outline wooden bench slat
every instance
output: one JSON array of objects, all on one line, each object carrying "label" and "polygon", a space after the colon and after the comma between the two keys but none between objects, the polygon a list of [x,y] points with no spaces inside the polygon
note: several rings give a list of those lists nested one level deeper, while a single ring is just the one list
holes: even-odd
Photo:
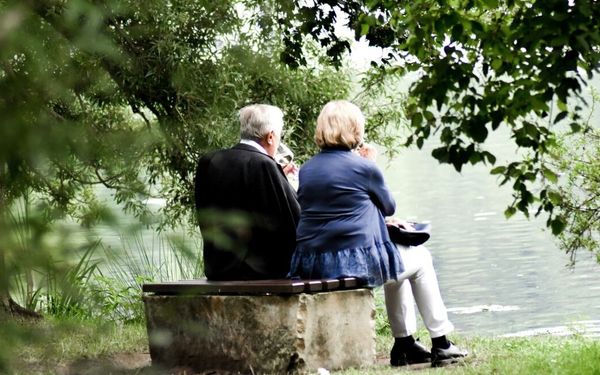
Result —
[{"label": "wooden bench slat", "polygon": [[340,288],[341,284],[340,280],[336,279],[330,279],[326,280],[322,280],[323,286],[323,290],[326,291],[332,291]]},{"label": "wooden bench slat", "polygon": [[363,284],[362,280],[352,277],[345,277],[347,278],[343,278],[339,279],[340,283],[340,288],[347,289],[359,287]]},{"label": "wooden bench slat", "polygon": [[308,280],[306,281],[305,282],[305,292],[315,292],[322,291],[323,289],[323,285],[321,281],[319,280]]},{"label": "wooden bench slat", "polygon": [[305,283],[301,281],[280,280],[264,281],[219,281],[219,282],[203,280],[186,280],[179,282],[148,283],[143,285],[143,291],[158,294],[247,294],[280,293],[282,294],[289,293],[302,293],[305,289]]},{"label": "wooden bench slat", "polygon": [[191,280],[184,280],[173,282],[151,283],[143,284],[142,288],[143,292],[148,293],[171,295],[174,294],[287,294],[310,293],[347,289],[354,289],[361,286],[360,280],[355,278],[343,278],[343,279],[305,280],[288,279],[268,280],[226,281],[210,281],[205,279]]}]

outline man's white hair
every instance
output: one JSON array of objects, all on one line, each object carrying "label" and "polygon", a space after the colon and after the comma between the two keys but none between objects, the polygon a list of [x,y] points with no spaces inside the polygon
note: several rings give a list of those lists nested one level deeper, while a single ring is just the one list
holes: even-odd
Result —
[{"label": "man's white hair", "polygon": [[240,135],[242,139],[257,140],[261,139],[270,132],[274,131],[277,135],[281,135],[283,124],[283,113],[280,108],[271,105],[261,104],[254,104],[243,107],[239,112],[240,130]]}]

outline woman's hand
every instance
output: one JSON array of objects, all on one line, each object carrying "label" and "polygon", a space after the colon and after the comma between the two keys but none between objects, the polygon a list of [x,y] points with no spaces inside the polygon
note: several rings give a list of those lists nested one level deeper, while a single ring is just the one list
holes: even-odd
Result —
[{"label": "woman's hand", "polygon": [[410,222],[396,218],[397,217],[388,217],[384,220],[386,221],[386,225],[390,225],[395,226],[409,230],[414,230],[413,226]]},{"label": "woman's hand", "polygon": [[374,161],[376,160],[377,156],[377,151],[374,146],[371,145],[367,143],[364,143],[357,151],[360,156],[367,159]]}]

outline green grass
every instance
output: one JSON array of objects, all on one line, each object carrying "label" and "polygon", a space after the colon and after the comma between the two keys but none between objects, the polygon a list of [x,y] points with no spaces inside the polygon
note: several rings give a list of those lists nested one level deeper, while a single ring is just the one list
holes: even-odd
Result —
[{"label": "green grass", "polygon": [[[542,336],[525,338],[466,337],[456,336],[452,337],[456,344],[469,350],[471,354],[463,364],[437,369],[429,368],[417,371],[421,374],[600,374],[600,341],[576,335],[567,337]],[[97,366],[103,362],[94,360],[112,357],[116,354],[129,353],[147,353],[147,338],[144,324],[131,324],[123,325],[77,320],[56,320],[48,319],[42,322],[28,325],[29,335],[23,339],[15,354],[12,370],[8,373],[23,374],[54,374],[76,362],[86,362],[89,367]],[[414,370],[403,368],[393,368],[383,363],[368,368],[354,369],[333,372],[341,375],[370,374],[379,375],[405,373],[414,373]],[[387,357],[392,341],[391,337],[378,335],[378,357]],[[148,367],[139,370],[121,369],[117,367],[115,371],[121,374],[148,373]],[[421,332],[420,336],[425,344],[429,344],[426,333]]]},{"label": "green grass", "polygon": [[[422,374],[586,374],[600,374],[600,341],[580,336],[559,337],[543,336],[522,338],[463,337],[453,337],[456,344],[469,350],[470,354],[462,364],[441,368],[429,368],[418,371]],[[372,374],[383,375],[387,374],[410,373],[415,372],[409,369],[393,368],[386,364],[381,364],[369,368],[341,371],[335,373],[345,375]],[[379,354],[387,356],[387,352]]]},{"label": "green grass", "polygon": [[6,347],[0,348],[6,354],[13,354],[8,373],[21,374],[49,374],[60,373],[60,369],[81,361],[105,358],[115,354],[148,352],[148,343],[145,325],[141,324],[128,324],[124,325],[94,321],[84,321],[77,319],[54,319],[48,318],[39,322],[22,324],[11,328],[18,330],[18,335],[12,335],[19,338],[12,348]]},{"label": "green grass", "polygon": [[[21,374],[57,374],[71,373],[94,374],[156,374],[160,372],[149,367],[147,354],[134,354],[148,352],[148,341],[143,319],[135,320],[127,324],[109,319],[113,316],[109,313],[105,318],[85,319],[78,315],[74,316],[48,317],[38,323],[0,324],[0,365],[8,364],[10,368],[0,368],[0,373]],[[457,335],[451,337],[457,345],[468,350],[470,354],[462,364],[438,369],[428,368],[417,371],[422,374],[600,374],[600,341],[576,334],[568,337],[542,336],[523,338],[468,337]],[[402,368],[391,368],[387,363],[390,349],[393,343],[382,296],[377,294],[375,300],[377,313],[375,323],[378,364],[370,367],[333,372],[340,375],[351,375],[368,374],[379,375],[405,373],[414,373],[414,369]],[[427,333],[422,327],[416,335],[427,345],[431,344]],[[121,358],[124,362],[114,362],[115,357]]]}]

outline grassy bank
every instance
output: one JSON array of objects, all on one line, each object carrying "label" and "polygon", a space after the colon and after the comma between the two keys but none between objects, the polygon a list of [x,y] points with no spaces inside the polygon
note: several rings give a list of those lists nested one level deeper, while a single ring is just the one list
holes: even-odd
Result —
[{"label": "grassy bank", "polygon": [[[141,324],[121,325],[71,320],[49,320],[29,326],[29,335],[22,340],[20,344],[12,347],[12,366],[9,373],[22,374],[148,374],[163,373],[150,368],[145,327]],[[567,337],[542,336],[526,338],[453,337],[458,345],[469,349],[471,355],[463,364],[443,368],[418,370],[424,374],[600,374],[600,341],[575,335]],[[379,335],[378,340],[379,364],[366,368],[334,372],[345,375],[414,373],[414,369],[392,368],[387,365],[387,358],[392,339],[388,336]],[[11,352],[10,348],[4,348],[4,354]],[[427,344],[426,335],[421,335]]]},{"label": "grassy bank", "polygon": [[[547,336],[522,338],[460,337],[453,337],[458,345],[469,350],[470,356],[461,364],[438,369],[428,368],[418,371],[423,374],[600,374],[600,341],[580,336],[559,337]],[[414,372],[410,369],[398,370],[387,365],[387,361],[368,369],[354,369],[338,372],[343,375],[374,374],[381,375]],[[389,353],[381,351],[382,345],[378,345],[379,354],[387,358]],[[392,343],[392,339],[387,339],[390,348]],[[422,340],[428,345],[428,340]]]},{"label": "grassy bank", "polygon": [[[132,367],[135,368],[135,364],[127,363],[133,361],[144,362],[135,354],[148,352],[145,326],[140,323],[123,325],[119,324],[94,321],[85,321],[73,319],[59,319],[47,318],[39,322],[6,326],[2,329],[11,329],[18,332],[12,335],[15,339],[10,346],[0,344],[0,349],[9,366],[5,373],[16,374],[72,374],[129,373],[121,371]],[[103,368],[111,367],[114,371],[98,372]],[[123,358],[121,366],[112,359]]]}]

